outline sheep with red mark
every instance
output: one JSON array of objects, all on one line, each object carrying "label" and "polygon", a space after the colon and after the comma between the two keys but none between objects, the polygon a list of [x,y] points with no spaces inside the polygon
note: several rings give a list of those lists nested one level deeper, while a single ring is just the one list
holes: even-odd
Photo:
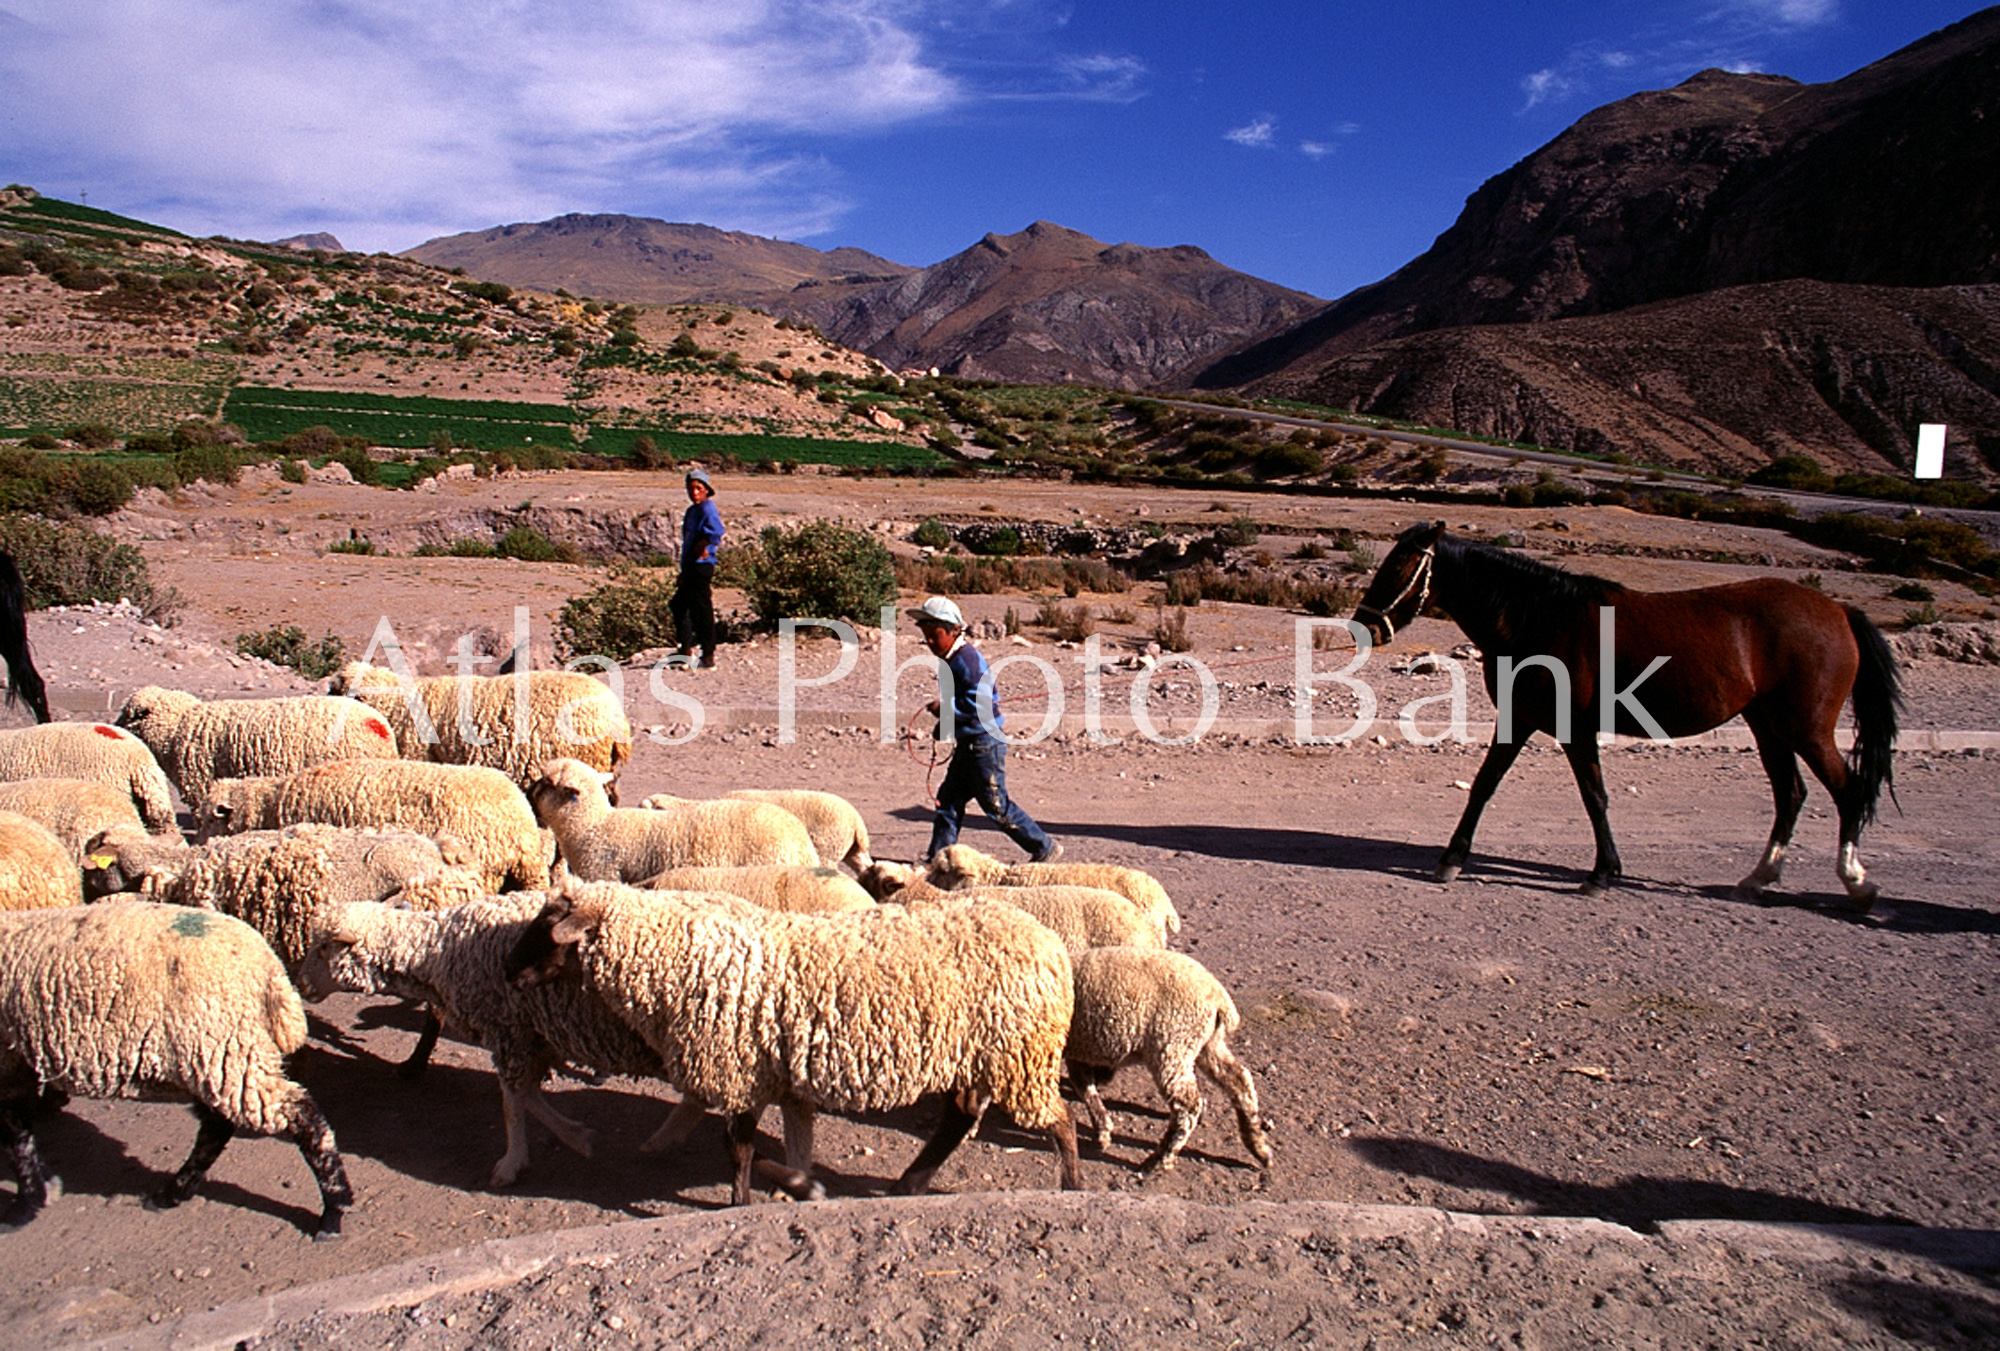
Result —
[{"label": "sheep with red mark", "polygon": [[56,722],[0,732],[0,781],[54,778],[85,779],[108,784],[129,796],[147,830],[157,832],[176,828],[172,783],[148,746],[132,733],[109,724]]},{"label": "sheep with red mark", "polygon": [[345,697],[314,695],[264,699],[203,701],[186,692],[151,685],[134,691],[116,721],[145,741],[189,805],[199,802],[217,779],[286,775],[317,765],[353,759],[397,759],[398,752],[393,733],[382,716],[363,702]]}]

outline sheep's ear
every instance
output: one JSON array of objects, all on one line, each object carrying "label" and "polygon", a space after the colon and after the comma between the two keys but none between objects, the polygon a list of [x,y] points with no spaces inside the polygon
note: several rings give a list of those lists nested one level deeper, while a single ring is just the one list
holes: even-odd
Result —
[{"label": "sheep's ear", "polygon": [[579,943],[589,936],[592,924],[580,915],[572,913],[563,916],[556,921],[551,930],[551,939],[559,948],[569,948]]}]

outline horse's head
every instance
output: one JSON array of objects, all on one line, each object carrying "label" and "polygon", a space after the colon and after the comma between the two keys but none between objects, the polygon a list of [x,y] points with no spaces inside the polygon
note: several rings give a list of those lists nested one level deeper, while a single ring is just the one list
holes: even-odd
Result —
[{"label": "horse's head", "polygon": [[1430,596],[1437,543],[1445,531],[1445,521],[1436,521],[1415,526],[1403,532],[1378,569],[1354,614],[1354,619],[1363,625],[1376,645],[1386,644],[1397,630],[1407,625],[1419,614]]}]

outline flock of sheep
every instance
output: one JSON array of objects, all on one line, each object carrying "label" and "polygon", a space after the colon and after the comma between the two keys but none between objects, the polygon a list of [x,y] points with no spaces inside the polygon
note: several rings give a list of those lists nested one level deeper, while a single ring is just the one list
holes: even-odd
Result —
[{"label": "flock of sheep", "polygon": [[[754,1174],[804,1200],[824,1195],[811,1173],[815,1114],[883,1110],[942,1094],[943,1122],[895,1184],[919,1193],[990,1103],[1052,1140],[1064,1188],[1080,1186],[1075,1129],[1058,1087],[1066,1069],[1104,1149],[1111,1129],[1098,1089],[1123,1064],[1144,1064],[1171,1109],[1171,1123],[1140,1171],[1171,1168],[1203,1109],[1198,1073],[1230,1094],[1244,1145],[1262,1167],[1272,1158],[1251,1077],[1227,1044],[1240,1019],[1227,991],[1195,960],[1166,947],[1181,918],[1158,881],[1135,869],[1088,863],[1009,866],[960,844],[917,866],[874,860],[861,814],[835,794],[805,789],[744,790],[706,801],[655,795],[636,808],[617,806],[616,781],[631,752],[631,728],[608,690],[586,676],[557,672],[416,680],[350,663],[325,695],[215,702],[152,686],[133,693],[114,724],[53,723],[0,734],[0,1137],[17,1184],[0,1232],[28,1223],[48,1199],[31,1124],[67,1097],[191,1097],[200,1127],[186,1164],[147,1204],[167,1208],[188,1198],[236,1130],[294,1141],[321,1188],[320,1238],[336,1236],[353,1196],[328,1122],[283,1063],[307,1038],[303,1004],[343,990],[423,1001],[433,1015],[405,1072],[420,1070],[442,1025],[486,1049],[499,1082],[506,1146],[489,1183],[510,1185],[528,1163],[528,1114],[586,1157],[595,1134],[551,1106],[541,1087],[555,1070],[665,1080],[681,1098],[642,1150],[672,1148],[712,1109],[724,1115],[737,1204],[750,1200]],[[785,1163],[756,1157],[754,1137],[765,1107],[782,1113]],[[193,842],[177,826],[175,790],[194,818]]]}]

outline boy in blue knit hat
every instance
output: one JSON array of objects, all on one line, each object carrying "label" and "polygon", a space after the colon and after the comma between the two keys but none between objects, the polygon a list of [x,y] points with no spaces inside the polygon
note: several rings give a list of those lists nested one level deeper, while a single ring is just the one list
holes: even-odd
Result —
[{"label": "boy in blue knit hat", "polygon": [[1036,862],[1053,862],[1063,850],[1007,793],[1005,781],[1006,742],[1000,735],[1003,720],[995,702],[990,667],[980,652],[964,636],[964,620],[957,605],[946,597],[933,597],[909,613],[918,625],[928,648],[939,661],[940,700],[929,703],[928,710],[937,714],[948,699],[949,718],[940,717],[938,737],[944,739],[948,727],[955,744],[937,798],[937,808],[927,858],[956,842],[968,803],[976,800],[989,817]]},{"label": "boy in blue knit hat", "polygon": [[683,664],[699,650],[700,669],[715,668],[716,627],[712,595],[712,583],[724,534],[721,518],[713,500],[714,488],[706,471],[696,466],[686,473],[685,486],[690,502],[682,521],[682,544],[676,589],[669,603]]}]

